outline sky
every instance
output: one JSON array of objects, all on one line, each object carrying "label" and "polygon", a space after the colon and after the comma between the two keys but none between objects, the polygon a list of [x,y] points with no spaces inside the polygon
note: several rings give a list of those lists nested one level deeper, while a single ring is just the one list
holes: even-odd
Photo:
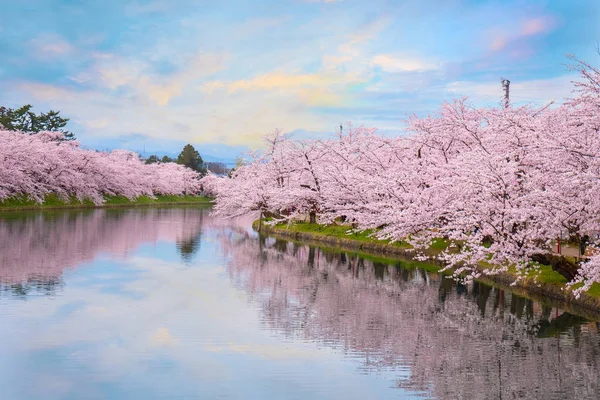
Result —
[{"label": "sky", "polygon": [[511,101],[540,105],[569,96],[574,75],[568,71],[566,52],[597,66],[600,58],[596,49],[600,37],[600,3],[596,0],[494,0],[280,0],[276,1],[140,0],[28,0],[22,1],[0,0],[0,104],[10,108],[31,103],[37,112],[54,109],[71,118],[69,126],[85,147],[101,149],[125,148],[146,154],[178,152],[189,141],[205,156],[230,159],[248,148],[261,148],[263,135],[278,129],[305,137],[318,137],[332,132],[343,122],[376,127],[386,135],[402,134],[403,121],[411,115],[433,114],[442,102],[466,96],[476,106],[497,106],[502,99],[501,77],[511,80]]}]

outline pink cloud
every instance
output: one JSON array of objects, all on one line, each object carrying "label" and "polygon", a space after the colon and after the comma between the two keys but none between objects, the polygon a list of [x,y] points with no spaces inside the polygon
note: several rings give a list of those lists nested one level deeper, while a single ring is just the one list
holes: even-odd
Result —
[{"label": "pink cloud", "polygon": [[60,37],[55,35],[41,35],[31,41],[30,46],[39,58],[54,58],[66,55],[73,52],[74,50],[73,46]]},{"label": "pink cloud", "polygon": [[493,38],[490,46],[491,50],[496,51],[497,51],[501,50],[505,48],[508,42],[507,39],[503,36],[498,36],[494,38]]},{"label": "pink cloud", "polygon": [[491,52],[495,52],[512,48],[516,44],[521,42],[529,37],[544,34],[553,30],[557,24],[555,18],[548,16],[542,16],[540,17],[533,17],[524,19],[510,26],[495,27],[490,33],[488,44],[488,48]]},{"label": "pink cloud", "polygon": [[538,17],[540,18],[535,18],[524,21],[522,25],[521,36],[530,36],[548,32],[552,30],[555,26],[555,23],[553,19],[549,17]]}]

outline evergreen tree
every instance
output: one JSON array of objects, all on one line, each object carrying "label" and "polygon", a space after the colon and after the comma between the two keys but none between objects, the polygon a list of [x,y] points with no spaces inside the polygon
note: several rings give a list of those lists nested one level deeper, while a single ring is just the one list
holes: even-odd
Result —
[{"label": "evergreen tree", "polygon": [[199,153],[191,144],[187,144],[179,155],[176,162],[202,174],[206,174],[206,171],[203,160]]},{"label": "evergreen tree", "polygon": [[146,164],[151,164],[159,162],[159,160],[157,156],[155,155],[150,155],[145,161]]},{"label": "evergreen tree", "polygon": [[13,131],[20,131],[26,133],[37,133],[43,131],[63,132],[64,140],[76,140],[73,133],[63,129],[69,121],[69,118],[62,118],[59,111],[50,110],[46,113],[41,113],[38,115],[31,111],[32,106],[28,104],[16,109],[0,107],[0,126],[3,126],[6,130]]}]

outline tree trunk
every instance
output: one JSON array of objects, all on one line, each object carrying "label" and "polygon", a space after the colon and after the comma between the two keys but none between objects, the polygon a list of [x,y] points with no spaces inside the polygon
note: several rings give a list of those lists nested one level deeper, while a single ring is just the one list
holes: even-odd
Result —
[{"label": "tree trunk", "polygon": [[564,257],[546,253],[537,253],[539,254],[534,254],[531,258],[532,261],[551,266],[553,270],[559,273],[563,276],[570,282],[577,274],[579,267],[577,264],[571,262],[564,258]]},{"label": "tree trunk", "polygon": [[316,212],[312,211],[309,214],[309,222],[312,224],[316,224]]}]

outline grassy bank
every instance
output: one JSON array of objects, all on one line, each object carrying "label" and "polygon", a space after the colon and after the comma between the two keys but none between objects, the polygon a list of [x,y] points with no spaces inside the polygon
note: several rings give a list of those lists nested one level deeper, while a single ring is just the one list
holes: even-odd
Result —
[{"label": "grassy bank", "polygon": [[174,195],[162,196],[156,196],[156,198],[151,198],[147,196],[142,196],[134,200],[130,200],[123,196],[105,196],[105,202],[101,205],[95,205],[92,201],[88,200],[80,201],[76,199],[64,200],[55,195],[48,195],[41,204],[33,200],[25,198],[16,198],[8,199],[0,203],[0,212],[7,211],[37,210],[56,209],[87,208],[101,208],[120,207],[143,206],[159,206],[182,205],[210,204],[211,199],[203,196],[178,196]]},{"label": "grassy bank", "polygon": [[[410,259],[415,256],[411,246],[405,243],[391,243],[387,241],[377,240],[369,237],[370,232],[352,233],[348,234],[348,226],[332,225],[328,226],[306,223],[295,223],[290,225],[285,224],[273,226],[263,225],[262,229],[267,234],[306,243],[368,254],[385,259],[404,258]],[[567,280],[549,266],[540,264],[536,282],[532,276],[526,278],[511,286],[518,275],[511,271],[483,277],[479,280],[493,285],[502,287],[541,302],[552,300],[559,303],[560,307],[578,314],[592,315],[596,318],[600,317],[600,284],[594,284],[590,290],[576,299],[566,287]],[[424,253],[431,258],[427,263],[419,263],[419,267],[426,269],[431,272],[439,272],[444,266],[435,256],[449,246],[446,241],[439,239]],[[253,226],[255,230],[259,227],[256,221]],[[480,267],[485,270],[485,265]]]}]

